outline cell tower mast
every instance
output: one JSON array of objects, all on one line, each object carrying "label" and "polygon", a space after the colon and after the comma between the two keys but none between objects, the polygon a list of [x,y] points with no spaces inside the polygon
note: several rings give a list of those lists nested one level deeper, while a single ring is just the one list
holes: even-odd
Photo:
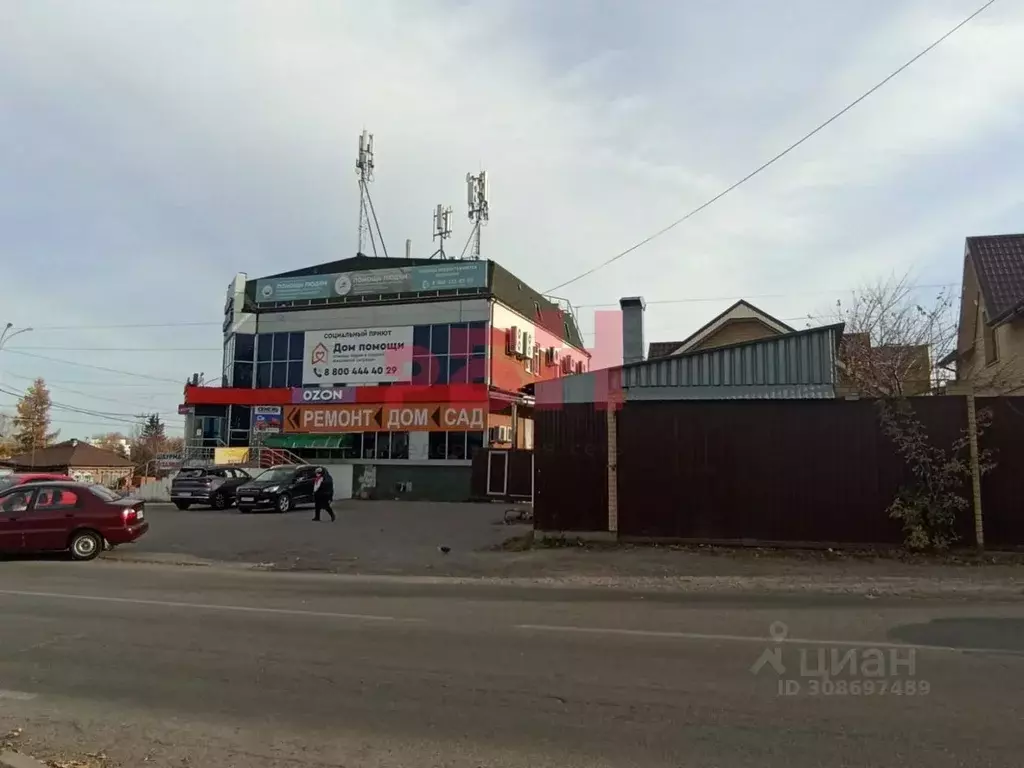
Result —
[{"label": "cell tower mast", "polygon": [[479,260],[481,256],[481,228],[489,219],[489,196],[487,172],[482,170],[477,176],[467,173],[466,179],[467,183],[467,199],[469,211],[469,218],[473,223],[473,229],[471,234],[472,248],[469,258],[473,260]]},{"label": "cell tower mast", "polygon": [[433,219],[434,227],[433,240],[438,240],[440,241],[438,250],[433,253],[430,258],[439,257],[442,261],[447,259],[444,248],[444,242],[452,235],[452,221],[453,209],[449,206],[445,208],[442,204],[438,204],[435,210]]},{"label": "cell tower mast", "polygon": [[374,179],[374,136],[364,129],[359,138],[359,146],[356,167],[359,178],[360,202],[358,234],[358,253],[364,254],[366,241],[369,240],[374,257],[378,256],[377,242],[379,239],[381,250],[385,258],[388,256],[370,194],[369,185]]}]

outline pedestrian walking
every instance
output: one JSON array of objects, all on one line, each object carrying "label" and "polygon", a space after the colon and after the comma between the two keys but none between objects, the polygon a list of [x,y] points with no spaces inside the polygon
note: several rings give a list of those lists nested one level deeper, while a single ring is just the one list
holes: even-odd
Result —
[{"label": "pedestrian walking", "polygon": [[329,515],[332,522],[336,521],[336,516],[331,507],[331,503],[333,496],[333,482],[329,475],[326,475],[322,467],[317,467],[314,472],[313,490],[315,510],[313,521],[320,521],[321,510],[325,511]]}]

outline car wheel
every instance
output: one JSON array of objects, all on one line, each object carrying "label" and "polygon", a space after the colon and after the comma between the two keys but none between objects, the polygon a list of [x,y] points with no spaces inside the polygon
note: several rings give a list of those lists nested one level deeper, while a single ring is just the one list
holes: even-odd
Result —
[{"label": "car wheel", "polygon": [[229,505],[226,495],[222,492],[217,492],[212,499],[212,506],[214,509],[221,510],[226,509]]},{"label": "car wheel", "polygon": [[287,493],[283,493],[276,499],[276,510],[280,513],[287,513],[291,508],[291,498]]},{"label": "car wheel", "polygon": [[72,535],[69,545],[70,552],[73,559],[79,561],[86,561],[91,560],[97,557],[103,549],[103,540],[98,534],[92,531],[78,531]]},{"label": "car wheel", "polygon": [[175,502],[175,506],[176,506],[178,510],[184,511],[190,508],[191,504],[186,502]]}]

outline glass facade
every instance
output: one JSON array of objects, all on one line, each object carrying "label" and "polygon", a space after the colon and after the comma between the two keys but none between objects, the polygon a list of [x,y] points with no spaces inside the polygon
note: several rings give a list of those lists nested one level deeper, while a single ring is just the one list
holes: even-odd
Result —
[{"label": "glass facade", "polygon": [[[487,383],[487,323],[475,322],[414,326],[414,346],[411,384],[430,384]],[[304,353],[304,334],[300,332],[260,334],[234,334],[225,343],[224,385],[244,388],[301,387]]]},{"label": "glass facade", "polygon": [[[409,432],[389,431],[330,435],[280,435],[268,436],[264,443],[271,447],[284,447],[307,459],[329,460],[340,459],[381,459],[400,460],[409,458]],[[484,431],[458,432],[429,432],[429,452],[427,458],[434,461],[471,459],[474,451],[484,446]]]},{"label": "glass facade", "polygon": [[[487,323],[481,321],[413,326],[412,385],[487,383]],[[233,334],[225,340],[223,385],[241,388],[269,388],[302,387],[305,335],[301,331],[252,334]],[[401,460],[410,458],[410,434],[401,430],[330,435],[273,435],[265,438],[268,447],[284,440],[296,454],[306,459],[328,460],[341,459],[364,459]],[[470,460],[474,451],[485,444],[485,433],[481,431],[429,432],[429,444],[414,451],[418,457],[436,461]],[[239,416],[231,419],[230,432],[233,444],[244,441],[243,434],[243,409],[236,407]]]},{"label": "glass facade", "polygon": [[473,322],[419,326],[414,327],[414,346],[412,384],[422,384],[487,383],[486,368],[487,334],[486,322]]}]

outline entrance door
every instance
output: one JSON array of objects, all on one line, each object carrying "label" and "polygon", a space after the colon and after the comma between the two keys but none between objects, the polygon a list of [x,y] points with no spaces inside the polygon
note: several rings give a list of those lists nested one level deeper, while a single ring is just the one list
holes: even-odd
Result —
[{"label": "entrance door", "polygon": [[509,451],[490,450],[488,454],[487,467],[487,495],[506,496],[508,485]]}]

